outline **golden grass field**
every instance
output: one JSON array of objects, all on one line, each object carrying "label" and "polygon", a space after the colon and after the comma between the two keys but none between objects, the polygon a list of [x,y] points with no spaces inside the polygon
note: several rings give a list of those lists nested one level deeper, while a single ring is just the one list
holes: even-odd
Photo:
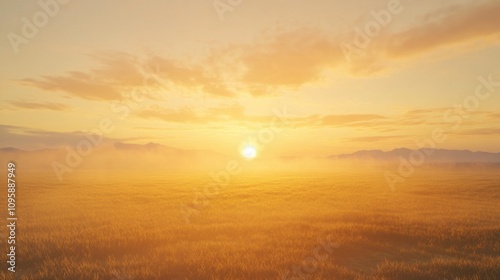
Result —
[{"label": "golden grass field", "polygon": [[[52,175],[28,174],[18,170],[18,257],[16,279],[114,279],[118,280],[161,279],[302,279],[402,279],[500,279],[500,174],[499,170],[455,171],[420,171],[391,192],[381,172],[302,174],[245,174],[234,177],[228,186],[222,189],[186,224],[179,208],[180,204],[191,204],[196,190],[212,180],[207,175],[131,174],[80,171],[59,183]],[[5,268],[0,274],[0,279],[15,279]],[[322,247],[321,242],[330,246]]]}]

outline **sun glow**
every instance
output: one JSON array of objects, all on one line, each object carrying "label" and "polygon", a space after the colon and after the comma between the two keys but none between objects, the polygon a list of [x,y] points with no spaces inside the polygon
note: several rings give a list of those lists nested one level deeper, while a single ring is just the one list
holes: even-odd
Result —
[{"label": "sun glow", "polygon": [[244,157],[248,159],[252,159],[256,157],[257,155],[257,151],[255,147],[250,145],[247,146],[246,146],[242,149],[241,153]]}]

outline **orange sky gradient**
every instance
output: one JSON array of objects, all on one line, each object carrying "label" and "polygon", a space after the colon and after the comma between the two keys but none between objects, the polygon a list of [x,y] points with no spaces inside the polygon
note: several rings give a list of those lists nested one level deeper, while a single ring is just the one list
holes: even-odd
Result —
[{"label": "orange sky gradient", "polygon": [[[211,1],[175,1],[71,1],[58,7],[32,38],[13,45],[12,33],[22,37],[24,18],[33,21],[33,15],[44,10],[37,1],[3,1],[0,6],[4,39],[0,45],[1,138],[0,146],[31,150],[60,147],[72,144],[83,132],[98,129],[102,119],[111,120],[114,129],[104,135],[106,139],[135,144],[157,143],[170,147],[189,150],[208,150],[231,155],[239,155],[243,144],[267,130],[272,132],[259,155],[266,157],[324,156],[366,149],[418,148],[415,142],[429,137],[436,128],[445,130],[449,138],[438,148],[479,150],[499,152],[500,125],[500,1],[357,1],[353,4],[342,1],[244,1],[219,14]],[[378,24],[361,49],[353,43],[370,24]],[[356,52],[346,55],[346,45],[356,48]]]}]

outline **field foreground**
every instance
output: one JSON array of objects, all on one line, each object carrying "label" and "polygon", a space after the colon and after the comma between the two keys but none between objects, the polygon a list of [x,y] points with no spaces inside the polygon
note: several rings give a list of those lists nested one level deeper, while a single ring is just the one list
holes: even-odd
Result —
[{"label": "field foreground", "polygon": [[[423,171],[399,184],[392,193],[381,172],[330,174],[276,174],[235,176],[228,185],[217,191],[210,189],[208,198],[202,196],[204,186],[212,180],[207,176],[156,174],[126,175],[98,173],[79,174],[59,183],[53,177],[18,173],[18,197],[17,262],[15,276],[4,268],[0,273],[0,279],[114,279],[118,280],[163,279],[500,279],[500,171],[442,172]],[[7,234],[5,227],[1,234]]]}]

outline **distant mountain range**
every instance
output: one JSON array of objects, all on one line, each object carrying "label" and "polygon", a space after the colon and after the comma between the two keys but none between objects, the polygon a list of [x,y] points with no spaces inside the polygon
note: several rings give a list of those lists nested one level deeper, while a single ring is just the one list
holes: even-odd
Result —
[{"label": "distant mountain range", "polygon": [[342,154],[329,156],[330,159],[337,159],[341,160],[345,159],[358,160],[389,161],[399,161],[401,158],[408,159],[412,156],[417,157],[420,155],[424,156],[426,162],[439,163],[500,163],[500,153],[492,153],[479,151],[475,152],[467,150],[430,149],[425,149],[413,150],[405,148],[400,148],[389,151],[373,150],[365,150],[359,151],[349,154]]}]

